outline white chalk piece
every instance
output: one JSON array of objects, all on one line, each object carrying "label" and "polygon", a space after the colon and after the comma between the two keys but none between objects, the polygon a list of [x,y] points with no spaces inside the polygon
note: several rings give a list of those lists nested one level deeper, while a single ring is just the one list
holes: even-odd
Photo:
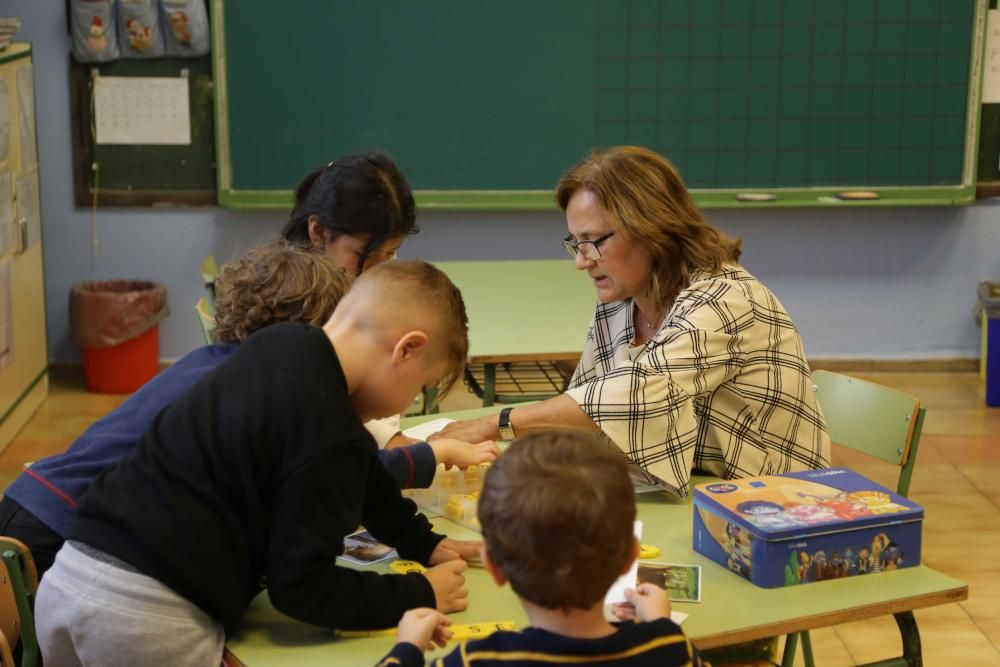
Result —
[{"label": "white chalk piece", "polygon": [[769,202],[774,201],[778,198],[776,195],[768,193],[741,193],[736,196],[738,201],[753,202]]},{"label": "white chalk piece", "polygon": [[876,192],[866,191],[844,191],[846,192],[841,192],[836,195],[838,199],[850,201],[871,201],[880,199],[880,196]]}]

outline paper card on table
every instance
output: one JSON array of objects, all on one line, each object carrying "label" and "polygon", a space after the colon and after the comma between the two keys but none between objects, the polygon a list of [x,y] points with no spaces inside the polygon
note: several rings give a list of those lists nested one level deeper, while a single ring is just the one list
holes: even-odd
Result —
[{"label": "paper card on table", "polygon": [[344,537],[344,553],[339,557],[348,562],[360,565],[369,565],[398,556],[396,550],[380,542],[366,530]]},{"label": "paper card on table", "polygon": [[[638,560],[635,560],[628,572],[617,579],[607,593],[604,600],[604,604],[607,605],[626,602],[625,595],[625,590],[629,588],[635,588],[637,582],[638,568]],[[640,519],[634,522],[634,533],[637,540],[641,540],[643,523]]]},{"label": "paper card on table", "polygon": [[639,563],[637,583],[652,583],[668,591],[671,602],[700,602],[701,596],[701,569],[700,565],[677,564],[646,561]]},{"label": "paper card on table", "polygon": [[426,441],[427,437],[443,429],[446,425],[455,421],[454,419],[446,418],[438,418],[409,428],[403,431],[404,435],[411,438],[422,441]]}]

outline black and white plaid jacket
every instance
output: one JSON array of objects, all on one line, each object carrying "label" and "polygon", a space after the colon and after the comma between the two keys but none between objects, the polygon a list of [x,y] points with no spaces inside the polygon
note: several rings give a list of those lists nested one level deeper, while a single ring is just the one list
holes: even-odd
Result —
[{"label": "black and white plaid jacket", "polygon": [[726,478],[739,478],[830,466],[830,442],[823,416],[815,399],[802,341],[788,314],[770,290],[740,266],[728,265],[715,274],[695,273],[688,288],[680,292],[655,337],[639,349],[634,346],[633,305],[631,300],[598,304],[582,357],[567,392],[629,458],[680,495],[688,495],[691,470],[697,469]]}]

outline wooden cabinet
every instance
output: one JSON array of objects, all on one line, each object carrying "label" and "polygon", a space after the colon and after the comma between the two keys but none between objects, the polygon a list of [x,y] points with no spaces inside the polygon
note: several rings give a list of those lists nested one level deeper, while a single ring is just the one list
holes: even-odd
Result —
[{"label": "wooden cabinet", "polygon": [[15,44],[0,53],[0,450],[6,447],[43,401],[48,391],[47,346],[39,181],[35,121],[33,75],[30,45]]}]

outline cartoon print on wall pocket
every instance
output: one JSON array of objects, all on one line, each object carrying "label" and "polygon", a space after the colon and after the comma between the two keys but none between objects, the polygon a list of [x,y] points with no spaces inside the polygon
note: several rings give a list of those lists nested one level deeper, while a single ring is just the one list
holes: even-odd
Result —
[{"label": "cartoon print on wall pocket", "polygon": [[203,0],[160,0],[161,13],[164,24],[163,34],[167,53],[171,55],[188,57],[208,54],[210,48],[207,13]]},{"label": "cartoon print on wall pocket", "polygon": [[163,55],[164,47],[159,24],[159,13],[155,0],[119,0],[119,33],[121,37],[120,49],[123,56],[133,58],[151,58]]},{"label": "cartoon print on wall pocket", "polygon": [[73,53],[78,62],[101,62],[119,58],[116,27],[114,19],[114,3],[110,0],[71,0],[70,4]]}]

